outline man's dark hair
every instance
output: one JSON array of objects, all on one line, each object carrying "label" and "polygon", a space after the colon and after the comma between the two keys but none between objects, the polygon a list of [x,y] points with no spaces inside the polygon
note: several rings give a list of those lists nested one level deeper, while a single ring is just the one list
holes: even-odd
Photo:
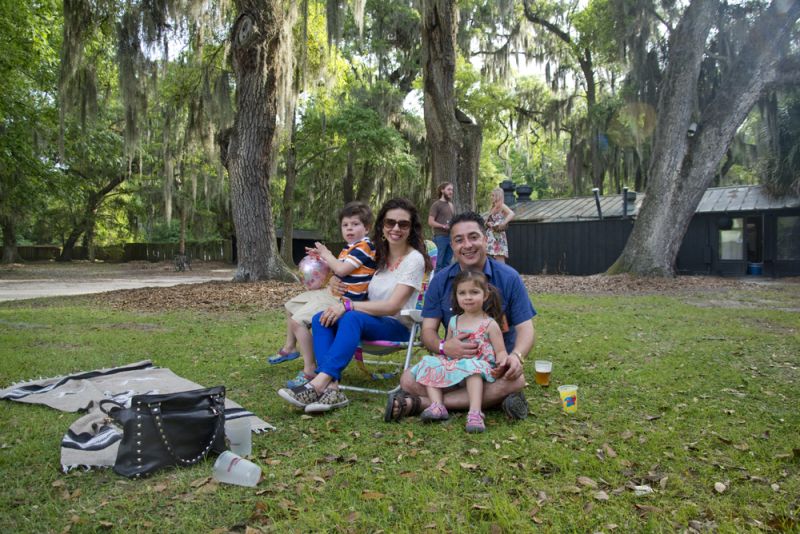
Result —
[{"label": "man's dark hair", "polygon": [[450,182],[443,182],[438,185],[437,190],[438,194],[438,198],[442,198],[441,197],[445,188],[449,186],[454,185]]},{"label": "man's dark hair", "polygon": [[339,223],[346,217],[358,217],[359,219],[367,229],[371,229],[374,219],[373,214],[369,206],[363,202],[359,201],[351,201],[345,205],[339,213],[338,219]]},{"label": "man's dark hair", "polygon": [[467,211],[458,214],[454,216],[450,223],[450,231],[452,231],[452,228],[457,224],[461,222],[474,222],[478,224],[481,233],[485,235],[485,221],[479,213],[472,211]]}]

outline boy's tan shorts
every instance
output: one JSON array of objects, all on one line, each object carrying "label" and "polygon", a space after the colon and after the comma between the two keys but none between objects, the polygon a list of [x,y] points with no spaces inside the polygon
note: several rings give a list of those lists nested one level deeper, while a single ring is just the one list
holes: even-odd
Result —
[{"label": "boy's tan shorts", "polygon": [[327,309],[327,308],[340,302],[339,298],[333,296],[327,288],[315,290],[307,291],[294,297],[285,303],[285,307],[292,320],[298,323],[309,326],[314,315]]}]

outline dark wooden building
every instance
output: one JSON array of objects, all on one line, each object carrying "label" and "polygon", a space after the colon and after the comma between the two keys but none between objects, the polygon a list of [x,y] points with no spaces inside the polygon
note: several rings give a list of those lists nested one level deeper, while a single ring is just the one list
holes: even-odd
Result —
[{"label": "dark wooden building", "polygon": [[[773,198],[768,196],[761,186],[713,187],[705,193],[690,224],[677,258],[676,269],[679,274],[800,276],[800,197]],[[519,271],[526,274],[550,273],[585,275],[603,272],[619,257],[630,234],[644,195],[627,191],[626,195],[616,195],[530,201],[523,197],[511,206],[516,215],[508,230],[510,256],[509,263]]]}]

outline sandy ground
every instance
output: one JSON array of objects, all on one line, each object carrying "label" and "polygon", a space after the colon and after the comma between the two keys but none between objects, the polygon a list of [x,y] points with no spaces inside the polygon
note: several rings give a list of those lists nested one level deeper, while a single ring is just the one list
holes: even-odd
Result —
[{"label": "sandy ground", "polygon": [[42,297],[63,296],[88,294],[127,289],[169,287],[181,284],[195,284],[213,281],[230,281],[234,272],[234,266],[222,263],[194,263],[191,271],[176,272],[172,263],[166,262],[159,263],[135,262],[120,264],[113,264],[78,262],[63,264],[52,262],[34,262],[30,263],[0,266],[0,301],[19,300]]}]

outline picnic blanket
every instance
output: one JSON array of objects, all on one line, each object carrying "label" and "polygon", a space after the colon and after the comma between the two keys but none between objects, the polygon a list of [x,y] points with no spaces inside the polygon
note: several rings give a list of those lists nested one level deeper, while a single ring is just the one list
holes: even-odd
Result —
[{"label": "picnic blanket", "polygon": [[[199,389],[205,387],[178,376],[168,369],[154,366],[150,360],[118,367],[91,371],[15,384],[0,391],[0,398],[25,403],[46,405],[58,410],[68,412],[88,412],[73,423],[61,440],[61,464],[65,473],[74,468],[110,467],[114,465],[122,432],[99,408],[99,401],[109,399],[129,406],[131,397],[138,394],[170,393]],[[276,428],[226,397],[225,406],[225,420],[249,418],[254,432],[259,433]]]}]

